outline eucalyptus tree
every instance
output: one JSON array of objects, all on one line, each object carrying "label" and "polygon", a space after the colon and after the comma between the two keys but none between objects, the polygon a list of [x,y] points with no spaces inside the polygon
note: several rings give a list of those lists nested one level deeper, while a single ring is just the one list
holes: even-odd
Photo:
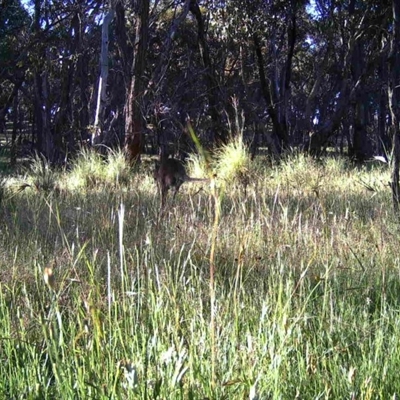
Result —
[{"label": "eucalyptus tree", "polygon": [[[258,93],[265,105],[264,112],[268,117],[272,128],[271,132],[267,134],[269,145],[274,153],[278,155],[291,145],[291,135],[293,131],[290,122],[293,118],[292,88],[293,66],[296,62],[296,55],[301,48],[304,39],[303,22],[298,22],[306,18],[305,9],[307,1],[293,0],[289,1],[237,0],[228,0],[226,4],[226,12],[231,34],[235,38],[234,43],[235,51],[240,53],[240,69],[241,81],[245,89],[246,98],[254,103],[252,107],[243,106],[249,110],[257,108],[254,93]],[[258,112],[248,112],[254,117]]]},{"label": "eucalyptus tree", "polygon": [[25,80],[28,67],[27,58],[28,31],[31,19],[28,13],[19,0],[10,0],[0,8],[0,133],[6,133],[6,122],[11,110],[12,114],[11,118],[14,122],[13,131],[13,136],[11,146],[11,154],[12,162],[15,162],[15,143],[18,119],[18,94]]},{"label": "eucalyptus tree", "polygon": [[108,7],[108,10],[103,19],[102,26],[101,51],[100,56],[100,74],[97,92],[97,97],[94,121],[91,138],[91,143],[94,144],[101,139],[102,127],[104,124],[104,113],[107,102],[107,84],[109,69],[109,28],[115,14],[115,0],[110,0]]},{"label": "eucalyptus tree", "polygon": [[[186,117],[202,122],[202,131],[211,131],[218,143],[226,140],[221,119],[223,108],[220,93],[220,85],[215,63],[212,32],[208,29],[210,11],[203,2],[192,0],[183,1],[166,1],[152,2],[150,9],[147,4],[143,13],[143,3],[133,5],[127,2],[118,2],[116,6],[116,36],[118,51],[118,58],[124,78],[125,104],[124,110],[125,118],[125,148],[130,160],[137,160],[145,142],[155,136],[160,146],[171,139],[170,132],[176,131],[175,139],[181,137],[185,140]],[[131,22],[126,16],[128,11],[134,16]],[[140,85],[133,89],[132,83]],[[131,46],[131,42],[139,45]]]},{"label": "eucalyptus tree", "polygon": [[388,89],[389,103],[392,121],[393,147],[392,172],[392,189],[393,203],[395,212],[399,212],[400,191],[399,182],[400,156],[400,84],[399,86],[400,78],[400,0],[392,0],[392,30],[389,60],[389,85]]},{"label": "eucalyptus tree", "polygon": [[310,33],[311,49],[316,55],[316,65],[312,88],[307,101],[306,122],[311,133],[309,148],[316,155],[342,130],[348,132],[347,141],[350,155],[361,161],[373,155],[372,135],[367,135],[373,115],[378,107],[370,107],[380,97],[376,94],[382,89],[382,83],[376,80],[380,64],[387,55],[387,46],[383,46],[388,28],[388,8],[386,2],[375,1],[337,0],[324,1],[316,0],[313,29]]},{"label": "eucalyptus tree", "polygon": [[15,86],[19,86],[23,80],[24,72],[23,58],[26,53],[26,46],[28,42],[28,30],[31,20],[29,15],[19,0],[10,0],[0,8],[0,79],[1,89],[0,93],[1,105],[0,114],[3,118],[12,102]]},{"label": "eucalyptus tree", "polygon": [[[124,138],[124,147],[128,160],[132,163],[139,160],[144,144],[144,127],[145,123],[141,109],[148,79],[147,81],[145,74],[146,68],[149,33],[149,20],[150,0],[138,0],[136,1],[121,1],[116,4],[116,36],[119,54],[122,65],[122,70],[124,82],[125,101],[124,112],[125,127]],[[129,18],[127,15],[127,9],[129,12]]]},{"label": "eucalyptus tree", "polygon": [[[98,14],[99,4],[98,0],[68,2],[47,0],[43,1],[35,0],[30,3],[29,12],[29,27],[25,31],[24,49],[20,51],[18,60],[14,62],[12,73],[15,77],[19,65],[23,66],[25,73],[20,98],[26,105],[24,120],[25,124],[32,127],[33,139],[37,151],[50,160],[58,161],[75,147],[76,142],[86,135],[89,124],[89,110],[92,72],[90,68],[91,53],[94,47],[91,39],[95,33],[96,18]],[[14,20],[14,14],[9,18]]]},{"label": "eucalyptus tree", "polygon": [[73,152],[79,144],[88,140],[91,121],[91,110],[94,106],[95,101],[93,97],[95,81],[97,77],[96,73],[99,49],[98,39],[100,35],[100,30],[97,20],[103,10],[101,0],[84,1],[80,0],[69,4],[53,2],[53,8],[58,7],[58,23],[56,29],[53,46],[58,46],[53,51],[55,65],[49,67],[56,70],[52,76],[52,86],[54,91],[59,93],[59,98],[53,98],[52,127],[52,133],[54,140],[54,158],[56,159],[63,155]]}]

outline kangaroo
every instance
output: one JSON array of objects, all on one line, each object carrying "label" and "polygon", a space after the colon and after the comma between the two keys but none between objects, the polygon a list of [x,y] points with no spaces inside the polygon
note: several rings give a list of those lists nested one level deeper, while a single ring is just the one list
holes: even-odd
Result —
[{"label": "kangaroo", "polygon": [[165,207],[165,203],[168,191],[170,188],[174,188],[174,192],[173,199],[174,199],[181,185],[185,182],[195,182],[208,181],[208,179],[196,178],[192,178],[188,176],[185,169],[183,165],[180,161],[173,158],[163,158],[160,162],[156,162],[154,173],[154,178],[157,182],[158,185],[161,192],[161,208]]}]

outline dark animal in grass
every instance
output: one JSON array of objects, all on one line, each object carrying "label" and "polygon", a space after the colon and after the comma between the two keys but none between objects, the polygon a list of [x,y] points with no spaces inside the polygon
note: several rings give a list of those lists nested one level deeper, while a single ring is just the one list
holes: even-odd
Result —
[{"label": "dark animal in grass", "polygon": [[178,160],[173,158],[166,158],[156,163],[154,173],[154,178],[158,185],[159,189],[161,193],[161,209],[165,206],[166,199],[168,191],[171,187],[174,191],[173,199],[175,197],[179,189],[184,182],[195,182],[208,181],[208,179],[194,178],[189,177],[186,172],[185,168],[182,163]]}]

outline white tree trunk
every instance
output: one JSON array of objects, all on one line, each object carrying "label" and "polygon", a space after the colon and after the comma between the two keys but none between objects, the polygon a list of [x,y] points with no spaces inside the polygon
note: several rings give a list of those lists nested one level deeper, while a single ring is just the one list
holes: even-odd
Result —
[{"label": "white tree trunk", "polygon": [[96,139],[100,137],[101,131],[101,126],[103,118],[104,107],[107,101],[107,97],[106,93],[108,73],[109,69],[108,51],[109,39],[109,26],[114,17],[115,13],[115,8],[114,3],[115,2],[111,1],[109,10],[107,14],[105,15],[102,26],[102,40],[100,60],[101,71],[100,74],[98,90],[94,124],[94,128],[92,132],[91,141],[92,146],[96,141]]}]

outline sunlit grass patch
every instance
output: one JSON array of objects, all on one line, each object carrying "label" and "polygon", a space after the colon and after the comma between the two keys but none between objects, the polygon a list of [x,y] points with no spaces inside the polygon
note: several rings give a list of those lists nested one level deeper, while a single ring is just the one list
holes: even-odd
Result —
[{"label": "sunlit grass patch", "polygon": [[25,168],[26,172],[24,176],[21,181],[21,189],[25,183],[28,187],[28,185],[34,189],[38,191],[49,192],[54,190],[58,187],[58,183],[60,175],[60,171],[57,170],[50,165],[50,163],[41,155],[37,154],[29,160],[29,166]]},{"label": "sunlit grass patch", "polygon": [[[399,296],[398,221],[393,216],[390,193],[379,183],[380,174],[386,179],[386,171],[373,168],[356,168],[339,160],[321,161],[297,155],[270,166],[263,158],[254,163],[239,162],[233,169],[251,174],[251,182],[246,191],[234,189],[239,176],[234,171],[224,189],[217,229],[214,230],[214,202],[209,190],[193,194],[183,189],[161,217],[155,204],[160,201],[150,168],[126,170],[119,154],[109,154],[113,161],[87,155],[86,173],[98,174],[96,180],[70,190],[66,184],[75,171],[62,170],[56,182],[66,182],[62,195],[48,195],[44,190],[10,191],[11,179],[7,178],[1,207],[0,244],[0,362],[0,398],[163,398],[167,399],[250,398],[391,398],[400,391],[397,375],[400,353],[395,350],[400,337],[400,326],[398,322]],[[215,302],[210,301],[210,255],[214,239]],[[200,171],[189,170],[189,176],[208,177],[199,159]],[[116,166],[108,172],[108,163]]]},{"label": "sunlit grass patch", "polygon": [[0,177],[0,206],[6,193],[6,181],[5,179]]},{"label": "sunlit grass patch", "polygon": [[93,149],[82,149],[73,160],[70,170],[64,176],[63,184],[66,188],[71,190],[84,189],[98,189],[104,186],[115,187],[122,187],[128,185],[131,179],[132,174],[132,170],[128,163],[122,150],[108,150],[105,155]]},{"label": "sunlit grass patch", "polygon": [[250,164],[250,155],[246,144],[245,144],[241,135],[237,135],[226,144],[221,146],[215,153],[215,162],[214,160],[215,169],[218,179],[222,180],[226,184],[230,184],[246,176],[249,170]]},{"label": "sunlit grass patch", "polygon": [[201,154],[195,153],[190,153],[186,161],[186,168],[189,176],[197,178],[201,178],[208,177],[211,171],[210,170],[210,166]]},{"label": "sunlit grass patch", "polygon": [[105,165],[105,161],[100,153],[92,149],[83,148],[72,162],[71,169],[66,178],[66,184],[68,188],[75,189],[85,188],[92,189],[101,184],[107,181],[107,177]]},{"label": "sunlit grass patch", "polygon": [[132,169],[126,160],[126,156],[122,150],[113,150],[107,153],[107,158],[105,168],[105,172],[106,180],[116,186],[123,185],[127,185],[130,181],[132,174]]}]

